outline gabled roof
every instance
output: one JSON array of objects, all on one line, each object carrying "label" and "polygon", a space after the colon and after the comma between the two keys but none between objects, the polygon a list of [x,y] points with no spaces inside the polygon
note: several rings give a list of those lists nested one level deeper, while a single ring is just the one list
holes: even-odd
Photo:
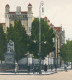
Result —
[{"label": "gabled roof", "polygon": [[58,33],[61,29],[61,27],[54,27],[54,30],[55,28],[57,32],[58,30]]},{"label": "gabled roof", "polygon": [[50,20],[47,21],[50,22]]},{"label": "gabled roof", "polygon": [[53,26],[52,22],[50,25],[51,26]]},{"label": "gabled roof", "polygon": [[44,17],[44,20],[47,20],[47,17]]}]

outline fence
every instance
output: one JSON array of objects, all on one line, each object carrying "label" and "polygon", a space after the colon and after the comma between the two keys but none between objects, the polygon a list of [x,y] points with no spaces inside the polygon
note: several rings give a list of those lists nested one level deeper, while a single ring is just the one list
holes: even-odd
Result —
[{"label": "fence", "polygon": [[[18,61],[18,68],[17,72],[33,72],[33,68],[35,67],[39,67],[39,59],[31,58],[32,57],[28,58],[29,57],[25,58],[22,58],[22,59]],[[5,72],[14,72],[15,70],[15,64],[8,64],[2,63],[4,64],[0,64],[0,71]],[[42,71],[44,68],[45,63],[46,64],[48,69],[52,68],[51,67],[51,65],[54,69],[54,58],[47,58],[43,60],[41,60],[41,65]],[[60,64],[60,60],[58,60],[58,66]],[[56,61],[57,63],[57,58]]]}]

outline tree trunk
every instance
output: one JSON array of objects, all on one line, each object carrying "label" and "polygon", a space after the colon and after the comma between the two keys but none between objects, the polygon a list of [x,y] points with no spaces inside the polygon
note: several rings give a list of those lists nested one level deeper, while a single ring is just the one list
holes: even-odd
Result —
[{"label": "tree trunk", "polygon": [[72,61],[71,63],[71,70],[72,68]]}]

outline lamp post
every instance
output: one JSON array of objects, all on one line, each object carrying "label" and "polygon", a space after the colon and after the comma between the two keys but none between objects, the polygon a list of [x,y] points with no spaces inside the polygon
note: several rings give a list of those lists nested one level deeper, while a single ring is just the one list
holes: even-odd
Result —
[{"label": "lamp post", "polygon": [[[60,48],[61,50],[62,42],[62,35],[63,37],[62,32],[62,25],[61,23],[61,27],[60,38]],[[60,54],[60,68],[62,64],[61,56],[61,52]]]},{"label": "lamp post", "polygon": [[58,37],[57,40],[57,68],[58,66],[58,59],[59,61],[58,56]]},{"label": "lamp post", "polygon": [[49,64],[50,66],[49,61],[50,56],[48,54],[48,70],[49,68]]},{"label": "lamp post", "polygon": [[[42,11],[43,14],[44,10],[43,8],[44,2],[42,1],[40,2],[39,13],[39,74],[41,74],[41,11]],[[41,10],[41,9],[42,9],[43,10]]]},{"label": "lamp post", "polygon": [[[53,64],[55,67],[56,61],[56,49],[54,49],[54,58],[53,61],[54,59]],[[56,38],[53,38],[54,47],[56,48],[56,43],[55,45],[56,41]]]}]

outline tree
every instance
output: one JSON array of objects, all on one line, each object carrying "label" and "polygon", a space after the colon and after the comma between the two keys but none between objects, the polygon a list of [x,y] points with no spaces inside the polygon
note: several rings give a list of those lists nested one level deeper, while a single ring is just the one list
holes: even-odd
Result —
[{"label": "tree", "polygon": [[[63,44],[60,51],[60,55],[65,62],[67,61],[68,62],[72,62],[72,41],[67,40],[66,44]],[[72,64],[71,67],[72,69]]]},{"label": "tree", "polygon": [[14,28],[10,23],[10,27],[7,27],[7,43],[9,40],[13,40],[14,38]]},{"label": "tree", "polygon": [[61,48],[60,55],[64,61],[68,61],[67,47],[66,44],[63,44]]},{"label": "tree", "polygon": [[[50,52],[54,50],[53,36],[54,38],[55,36],[53,32],[53,29],[51,28],[50,30],[50,26],[46,23],[48,22],[43,20],[45,19],[41,19],[41,55],[40,53],[41,58],[45,58]],[[30,52],[31,53],[35,56],[34,57],[38,58],[38,54],[39,48],[38,46],[39,42],[39,19],[37,18],[35,18],[32,24],[31,37],[30,36],[31,40],[30,49],[29,48]]]},{"label": "tree", "polygon": [[6,51],[6,35],[3,30],[3,27],[0,23],[0,59],[2,64],[2,60],[4,60],[4,54]]},{"label": "tree", "polygon": [[10,39],[14,41],[15,49],[16,55],[16,59],[17,61],[22,58],[26,56],[25,55],[27,52],[27,41],[28,37],[26,33],[25,29],[22,25],[20,21],[15,21],[14,23],[14,27],[10,26],[7,31],[7,37],[9,42]]}]

